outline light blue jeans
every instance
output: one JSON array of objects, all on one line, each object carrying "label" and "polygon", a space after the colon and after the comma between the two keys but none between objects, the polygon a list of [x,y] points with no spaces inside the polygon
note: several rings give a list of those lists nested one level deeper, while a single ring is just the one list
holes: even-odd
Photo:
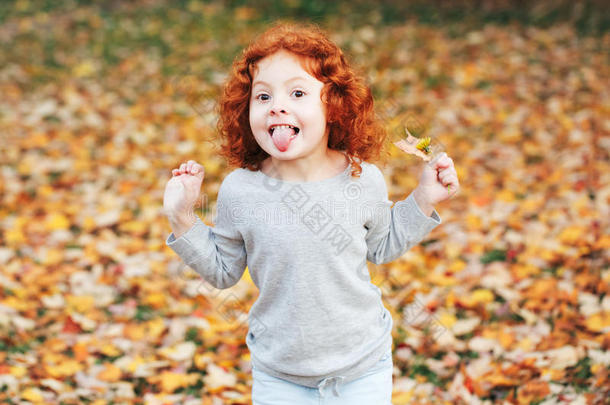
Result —
[{"label": "light blue jeans", "polygon": [[381,360],[360,377],[347,383],[342,383],[342,377],[330,377],[322,381],[316,389],[300,385],[278,378],[269,375],[255,368],[252,369],[253,382],[252,391],[253,405],[361,405],[391,405],[393,364],[391,351],[382,356]]}]

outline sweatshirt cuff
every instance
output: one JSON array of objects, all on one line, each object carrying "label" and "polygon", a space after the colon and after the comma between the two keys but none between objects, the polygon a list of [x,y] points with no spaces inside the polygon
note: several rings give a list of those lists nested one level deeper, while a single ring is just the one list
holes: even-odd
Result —
[{"label": "sweatshirt cuff", "polygon": [[410,222],[415,224],[418,232],[423,237],[440,224],[442,221],[437,211],[434,208],[431,215],[427,216],[416,203],[414,196],[411,194],[404,200],[400,201],[395,204],[398,216]]},{"label": "sweatshirt cuff", "polygon": [[442,222],[440,217],[437,211],[433,207],[433,213],[429,216],[427,216],[421,209],[417,203],[412,193],[407,197],[406,201],[407,200],[409,200],[415,207],[419,215],[427,219],[428,220],[432,220],[434,221],[436,225],[438,225]]},{"label": "sweatshirt cuff", "polygon": [[204,224],[198,216],[193,226],[177,239],[172,231],[166,240],[166,245],[170,247],[174,252],[180,256],[187,265],[194,263],[198,258],[199,256],[197,252],[201,252],[201,246],[207,246],[210,237],[208,226]]}]

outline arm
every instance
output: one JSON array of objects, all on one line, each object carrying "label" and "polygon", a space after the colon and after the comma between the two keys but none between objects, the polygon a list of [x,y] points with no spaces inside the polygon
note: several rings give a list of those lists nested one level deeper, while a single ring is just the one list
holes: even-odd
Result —
[{"label": "arm", "polygon": [[189,218],[181,218],[170,220],[173,232],[167,239],[166,244],[190,267],[199,274],[214,287],[222,289],[231,287],[237,283],[243,275],[246,265],[246,254],[244,242],[241,235],[234,225],[230,213],[230,205],[226,202],[231,200],[226,195],[226,184],[222,184],[219,192],[217,202],[217,214],[214,227],[210,227],[203,223],[200,218],[194,215]]},{"label": "arm", "polygon": [[[433,229],[441,223],[441,219],[435,209],[430,206],[419,207],[417,200],[418,195],[417,191],[412,192],[405,200],[399,201],[391,207],[393,203],[389,200],[384,178],[377,168],[375,182],[376,186],[377,202],[372,216],[365,225],[367,229],[366,241],[368,249],[367,260],[377,264],[387,263],[399,257],[412,247],[419,243]],[[432,214],[427,216],[423,210]]]}]

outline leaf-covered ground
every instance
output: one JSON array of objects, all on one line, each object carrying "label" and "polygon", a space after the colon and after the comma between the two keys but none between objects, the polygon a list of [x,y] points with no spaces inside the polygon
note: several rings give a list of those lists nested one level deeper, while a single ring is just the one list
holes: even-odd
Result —
[{"label": "leaf-covered ground", "polygon": [[[221,2],[184,2],[174,7],[163,1],[107,2],[92,6],[82,2],[61,3],[17,1],[0,5],[0,403],[45,403],[248,404],[251,390],[250,358],[245,342],[246,314],[258,294],[248,274],[233,288],[219,291],[207,286],[164,245],[170,226],[161,214],[163,190],[173,168],[189,158],[204,163],[206,174],[198,214],[211,225],[218,186],[230,169],[217,155],[214,100],[235,54],[278,15],[267,1],[262,9]],[[405,123],[412,132],[429,136],[443,144],[456,165],[463,189],[457,197],[436,207],[444,221],[424,242],[390,265],[370,267],[373,281],[382,288],[386,305],[394,313],[394,403],[495,404],[602,404],[610,395],[610,102],[609,33],[584,34],[581,25],[560,21],[546,26],[484,23],[425,24],[420,20],[370,8],[351,14],[345,3],[295,2],[281,3],[287,17],[303,15],[322,24],[368,78],[390,131]],[[421,163],[388,144],[389,158],[383,166],[392,200],[403,199],[415,186]],[[586,2],[579,15],[595,16]]]}]

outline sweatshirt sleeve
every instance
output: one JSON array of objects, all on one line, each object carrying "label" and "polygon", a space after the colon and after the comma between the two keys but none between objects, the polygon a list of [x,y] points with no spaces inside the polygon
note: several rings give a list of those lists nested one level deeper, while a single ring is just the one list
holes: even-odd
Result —
[{"label": "sweatshirt sleeve", "polygon": [[221,289],[228,288],[236,284],[243,275],[246,265],[246,252],[244,242],[240,233],[235,227],[231,217],[230,197],[228,196],[226,184],[222,184],[219,190],[217,201],[217,213],[214,227],[207,226],[198,216],[195,224],[186,232],[177,239],[172,232],[165,242],[186,264],[199,274],[208,282],[215,287]]},{"label": "sweatshirt sleeve", "polygon": [[408,250],[423,240],[428,233],[442,222],[436,210],[429,216],[425,215],[417,204],[412,193],[404,200],[396,202],[393,207],[389,199],[384,177],[380,170],[375,167],[375,188],[374,195],[377,196],[376,208],[370,218],[364,225],[367,230],[366,241],[368,249],[367,258],[371,263],[380,264],[390,262],[401,256]]}]

